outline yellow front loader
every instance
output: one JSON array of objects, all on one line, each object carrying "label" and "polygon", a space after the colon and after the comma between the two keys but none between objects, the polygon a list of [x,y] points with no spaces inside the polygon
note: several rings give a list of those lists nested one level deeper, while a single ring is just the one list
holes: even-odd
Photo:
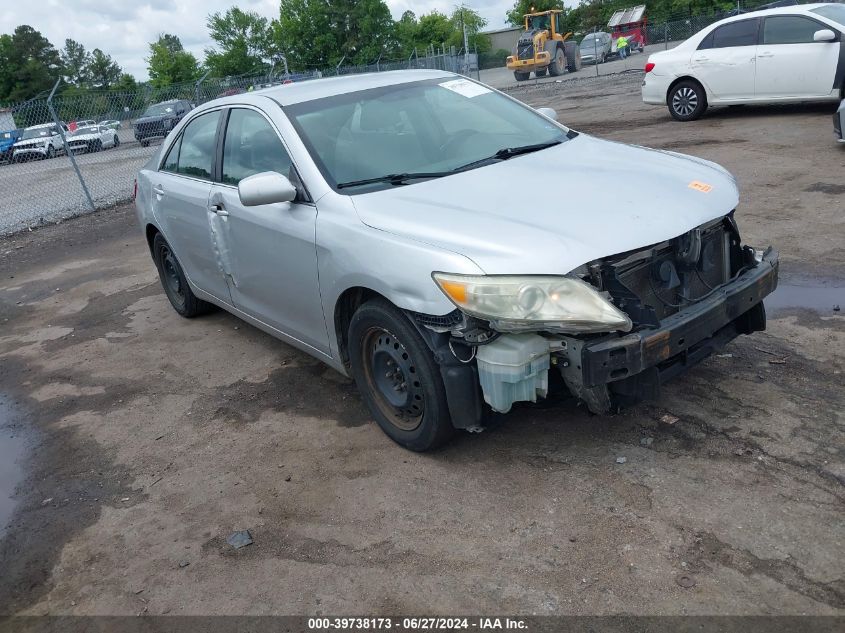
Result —
[{"label": "yellow front loader", "polygon": [[507,68],[513,71],[516,81],[528,80],[532,71],[539,78],[548,75],[555,76],[562,75],[564,71],[575,72],[581,68],[581,54],[577,43],[568,39],[573,34],[570,32],[562,34],[559,27],[562,11],[558,9],[524,15],[524,30],[517,43],[515,53],[507,58]]}]

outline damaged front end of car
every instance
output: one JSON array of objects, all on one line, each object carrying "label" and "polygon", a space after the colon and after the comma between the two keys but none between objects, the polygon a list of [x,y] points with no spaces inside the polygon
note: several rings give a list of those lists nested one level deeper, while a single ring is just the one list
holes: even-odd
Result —
[{"label": "damaged front end of car", "polygon": [[584,402],[591,412],[605,414],[642,399],[656,399],[661,384],[710,355],[737,336],[765,329],[766,317],[762,300],[777,287],[778,255],[770,246],[764,253],[742,245],[732,213],[670,240],[629,252],[594,260],[563,276],[468,276],[434,273],[434,280],[457,309],[444,316],[411,315],[419,331],[427,338],[441,367],[454,426],[474,430],[482,427],[482,398],[494,412],[508,412],[514,403],[545,398],[558,386]]}]

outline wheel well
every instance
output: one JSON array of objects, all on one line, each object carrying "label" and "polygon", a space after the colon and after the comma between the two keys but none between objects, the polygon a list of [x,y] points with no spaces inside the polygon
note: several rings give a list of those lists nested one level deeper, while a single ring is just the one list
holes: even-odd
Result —
[{"label": "wheel well", "polygon": [[701,82],[694,78],[689,76],[682,76],[673,81],[670,85],[667,91],[666,95],[666,99],[667,107],[669,104],[669,96],[674,88],[677,84],[683,81],[689,81],[694,83],[698,85],[704,93],[705,101],[706,104],[707,98],[707,93],[706,89]]},{"label": "wheel well", "polygon": [[334,317],[334,323],[339,349],[340,358],[344,365],[349,366],[348,339],[348,333],[349,325],[354,314],[359,307],[371,299],[380,297],[386,299],[383,295],[365,287],[354,287],[346,290],[342,293],[335,304]]},{"label": "wheel well", "polygon": [[151,254],[155,237],[160,231],[152,224],[147,224],[145,231],[147,241]]}]

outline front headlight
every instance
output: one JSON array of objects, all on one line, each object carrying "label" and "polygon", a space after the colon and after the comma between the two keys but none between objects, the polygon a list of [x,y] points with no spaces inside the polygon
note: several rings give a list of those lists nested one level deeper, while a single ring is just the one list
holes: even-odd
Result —
[{"label": "front headlight", "polygon": [[546,330],[575,333],[604,332],[617,330],[628,331],[633,327],[630,318],[611,303],[589,284],[574,278],[558,276],[473,276],[442,273],[433,273],[434,280],[452,302],[465,313],[490,321],[494,328],[504,331]]}]

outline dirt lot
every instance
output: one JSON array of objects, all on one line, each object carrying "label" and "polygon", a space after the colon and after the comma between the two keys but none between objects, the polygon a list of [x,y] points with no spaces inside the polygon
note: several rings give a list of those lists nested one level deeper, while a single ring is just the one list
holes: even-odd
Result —
[{"label": "dirt lot", "polygon": [[[0,544],[0,613],[57,614],[426,614],[437,613],[608,614],[845,614],[845,384],[845,318],[831,306],[841,300],[845,265],[845,151],[833,143],[829,107],[724,109],[690,125],[672,122],[665,109],[643,106],[631,82],[596,100],[596,87],[523,93],[528,102],[556,107],[562,120],[579,130],[623,141],[686,152],[718,161],[737,174],[743,193],[737,219],[748,243],[778,246],[788,290],[766,332],[743,338],[666,388],[662,399],[611,417],[594,417],[570,401],[553,408],[521,407],[494,431],[461,438],[437,454],[412,455],[389,442],[366,413],[351,384],[315,361],[222,312],[192,322],[178,318],[165,299],[130,209],[120,208],[0,241],[0,434],[26,446],[13,516]],[[820,312],[787,305],[802,302],[809,284],[821,289]],[[248,528],[256,543],[236,551],[226,544],[227,535]],[[666,413],[679,418],[672,425],[659,421]]]}]

